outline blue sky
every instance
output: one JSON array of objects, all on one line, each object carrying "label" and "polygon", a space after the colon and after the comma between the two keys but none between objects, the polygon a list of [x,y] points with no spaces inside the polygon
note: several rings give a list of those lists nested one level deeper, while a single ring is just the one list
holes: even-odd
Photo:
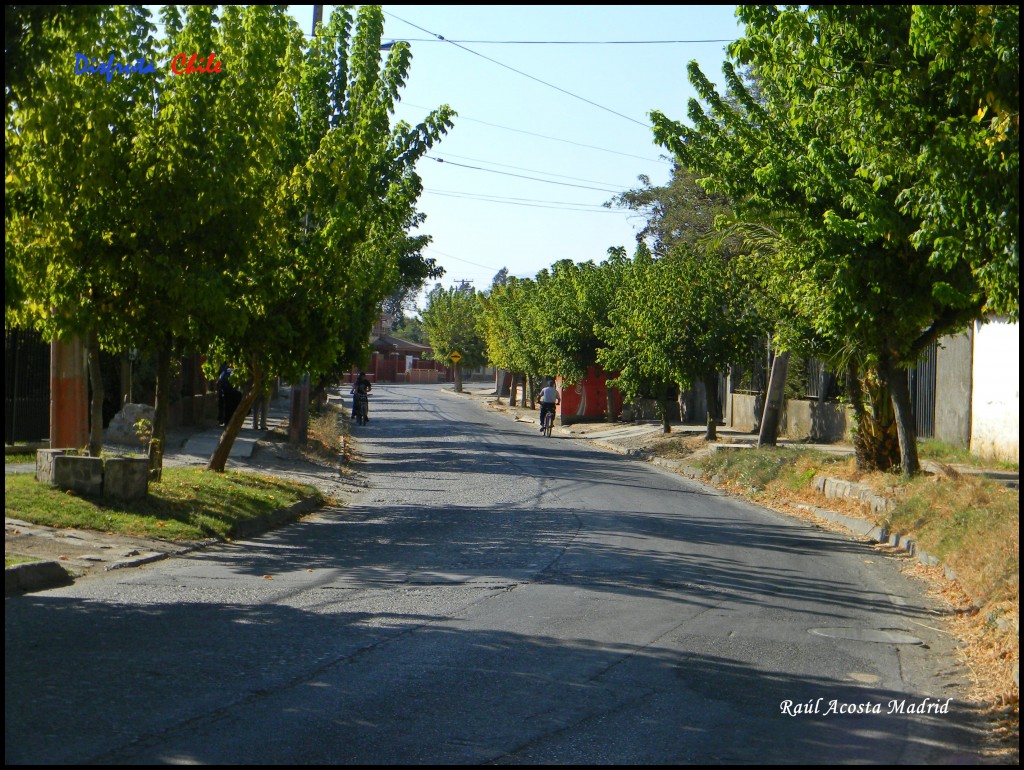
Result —
[{"label": "blue sky", "polygon": [[[707,76],[720,83],[725,42],[618,44],[610,41],[718,41],[735,39],[741,32],[732,6],[385,6],[385,39],[409,40],[413,51],[411,73],[395,117],[414,122],[444,102],[459,112],[454,128],[418,167],[426,188],[419,207],[428,217],[421,231],[434,237],[426,253],[446,269],[444,285],[466,279],[483,290],[502,266],[515,275],[531,277],[560,259],[603,261],[610,246],[624,246],[632,252],[639,223],[625,211],[600,208],[617,192],[636,186],[638,174],[647,174],[656,185],[668,181],[669,167],[663,149],[654,145],[647,115],[654,108],[683,121],[689,99],[695,95],[686,77],[687,62],[696,59]],[[305,31],[311,28],[312,6],[288,7]],[[454,43],[437,41],[437,34],[449,41],[563,41],[543,44]],[[603,41],[601,45],[569,44],[565,41]]]}]

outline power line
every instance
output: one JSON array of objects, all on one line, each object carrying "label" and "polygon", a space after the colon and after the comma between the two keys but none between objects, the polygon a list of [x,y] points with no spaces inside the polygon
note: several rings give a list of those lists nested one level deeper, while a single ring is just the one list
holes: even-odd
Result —
[{"label": "power line", "polygon": [[526,198],[520,197],[491,195],[484,193],[469,192],[462,190],[449,190],[433,188],[425,188],[424,191],[450,195],[477,196],[515,201],[525,201],[537,203],[570,205],[577,206],[590,206],[596,208],[606,208],[605,204],[593,204],[576,201],[558,201],[539,199],[532,197]]},{"label": "power line", "polygon": [[[568,202],[558,205],[547,205],[536,202],[521,202],[515,199],[498,196],[487,196],[464,193],[449,193],[430,190],[424,190],[424,194],[431,194],[454,198],[507,205],[537,208],[552,210],[583,213],[622,214],[627,212],[590,204],[573,204]],[[589,205],[589,208],[582,208]]]},{"label": "power line", "polygon": [[624,41],[620,40],[598,41],[530,40],[455,40],[438,37],[434,38],[417,39],[413,38],[402,38],[402,42],[440,42],[478,44],[511,45],[650,45],[693,44],[728,43],[734,42],[734,39],[705,39],[683,40],[642,40]]},{"label": "power line", "polygon": [[439,251],[431,247],[426,247],[426,250],[444,257],[485,269],[497,271],[501,269],[459,258]]},{"label": "power line", "polygon": [[[649,162],[671,165],[671,161],[660,158],[653,158],[632,154],[597,146],[582,143],[562,138],[545,135],[521,129],[514,128],[469,117],[460,113],[457,119],[478,123],[492,127],[549,140],[568,144],[594,150],[642,160]],[[398,105],[423,110],[431,110],[432,108],[426,107],[408,102],[399,102]]]},{"label": "power line", "polygon": [[518,174],[473,166],[445,160],[443,158],[426,156],[430,160],[452,166],[518,178],[550,184],[597,191],[601,192],[616,193],[621,192],[621,188],[605,189],[594,187],[550,180]]},{"label": "power line", "polygon": [[605,183],[600,181],[580,178],[558,174],[541,170],[526,168],[465,156],[459,155],[452,153],[446,153],[447,156],[452,157],[508,168],[535,173],[539,173],[555,177],[577,181],[588,182],[596,184],[617,187],[617,185],[610,183]]},{"label": "power line", "polygon": [[463,50],[530,79],[554,89],[560,92],[648,129],[652,128],[650,124],[638,120],[604,106],[536,77],[498,61],[441,36],[393,14],[384,13],[414,27],[427,34],[432,35],[440,41],[447,42]]}]

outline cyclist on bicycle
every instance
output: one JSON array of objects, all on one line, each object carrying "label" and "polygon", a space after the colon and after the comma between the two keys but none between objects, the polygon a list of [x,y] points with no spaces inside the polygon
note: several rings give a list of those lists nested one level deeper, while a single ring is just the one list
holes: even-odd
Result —
[{"label": "cyclist on bicycle", "polygon": [[540,397],[540,404],[541,408],[540,415],[540,431],[544,432],[545,416],[549,411],[554,419],[556,407],[560,402],[560,397],[558,391],[554,386],[554,381],[549,379],[546,387],[541,390]]},{"label": "cyclist on bicycle", "polygon": [[363,420],[368,422],[367,395],[372,388],[372,384],[361,370],[353,384],[350,393],[353,397],[352,408],[352,419],[356,419],[357,415],[357,411],[360,407],[360,399],[363,403]]}]

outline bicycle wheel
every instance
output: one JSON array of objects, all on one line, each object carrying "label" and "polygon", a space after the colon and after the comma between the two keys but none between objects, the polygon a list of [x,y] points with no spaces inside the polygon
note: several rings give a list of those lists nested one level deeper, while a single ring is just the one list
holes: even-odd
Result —
[{"label": "bicycle wheel", "polygon": [[546,437],[550,437],[552,432],[554,417],[553,413],[549,412],[545,417],[544,434]]}]

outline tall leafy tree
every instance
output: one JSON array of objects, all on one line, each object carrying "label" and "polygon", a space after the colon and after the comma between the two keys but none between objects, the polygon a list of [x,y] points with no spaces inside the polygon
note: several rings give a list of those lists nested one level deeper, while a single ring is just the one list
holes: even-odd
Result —
[{"label": "tall leafy tree", "polygon": [[642,186],[617,195],[605,205],[624,208],[637,212],[646,221],[636,236],[645,241],[655,256],[665,256],[675,245],[684,244],[695,247],[711,233],[715,231],[716,218],[732,214],[731,202],[725,195],[707,192],[698,182],[695,173],[676,162],[669,183],[663,186],[654,186],[648,176],[639,177]]},{"label": "tall leafy tree", "polygon": [[533,310],[536,306],[539,290],[535,281],[505,275],[500,282],[495,281],[487,295],[480,295],[481,311],[481,330],[485,345],[487,361],[492,365],[509,371],[513,378],[512,391],[509,396],[514,405],[516,382],[520,376],[532,376],[542,370],[542,364],[538,356],[542,348],[534,338],[534,325]]},{"label": "tall leafy tree", "polygon": [[756,69],[761,87],[760,100],[754,100],[729,62],[724,68],[731,101],[722,98],[693,62],[689,74],[709,113],[694,99],[689,112],[693,128],[652,113],[656,137],[688,166],[707,176],[702,182],[710,191],[727,194],[747,221],[762,221],[781,212],[786,215],[785,238],[800,247],[783,254],[782,268],[793,280],[787,296],[789,310],[803,317],[833,352],[856,356],[879,375],[878,380],[891,394],[899,434],[902,469],[910,474],[919,468],[905,372],[932,341],[978,317],[989,302],[977,266],[968,259],[946,259],[923,234],[921,212],[911,193],[928,185],[919,165],[906,161],[907,153],[897,152],[894,161],[883,164],[883,136],[909,135],[909,142],[893,141],[898,148],[938,129],[949,116],[948,99],[937,98],[932,57],[919,55],[909,43],[914,9],[909,6],[852,6],[812,7],[740,6],[739,15],[746,25],[745,36],[729,49],[734,60]]},{"label": "tall leafy tree", "polygon": [[[271,293],[284,282],[273,269],[281,265],[279,227],[274,219],[276,192],[296,157],[294,95],[303,39],[294,21],[278,6],[227,6],[219,17],[211,6],[167,7],[162,10],[166,36],[161,42],[162,57],[168,61],[182,52],[196,52],[201,59],[215,52],[221,71],[181,75],[168,68],[158,75],[156,110],[142,125],[136,149],[135,176],[140,193],[133,230],[137,246],[121,302],[125,316],[137,319],[131,346],[154,352],[157,362],[157,401],[151,456],[154,474],[160,471],[175,356],[187,352],[207,352],[215,340],[245,334],[251,322],[245,301],[259,290]],[[247,371],[243,359],[234,361],[240,371]]]},{"label": "tall leafy tree", "polygon": [[631,400],[642,397],[656,399],[661,410],[664,428],[668,429],[667,404],[678,380],[670,358],[669,340],[675,331],[667,319],[664,303],[667,299],[667,293],[661,285],[662,272],[646,246],[640,243],[616,296],[615,306],[610,315],[608,327],[601,331],[607,345],[598,352],[598,360],[606,371],[619,373],[610,383]]},{"label": "tall leafy tree", "polygon": [[21,323],[33,323],[48,339],[80,336],[86,340],[92,388],[90,451],[97,455],[102,447],[103,382],[99,365],[100,346],[113,346],[133,323],[118,304],[133,244],[138,189],[132,176],[132,159],[140,122],[151,113],[153,98],[152,85],[143,74],[77,74],[77,55],[125,64],[154,58],[153,28],[141,6],[108,6],[67,25],[53,21],[27,24],[29,39],[43,51],[58,51],[63,60],[19,80],[9,92],[6,127],[5,252],[18,288],[19,304],[14,314]]},{"label": "tall leafy tree", "polygon": [[407,43],[395,43],[382,66],[380,53],[384,17],[379,6],[363,6],[356,12],[347,7],[336,9],[328,23],[320,26],[303,61],[291,71],[300,73],[297,83],[289,83],[276,112],[286,122],[297,113],[296,145],[288,148],[295,163],[276,168],[280,181],[273,218],[278,239],[247,244],[253,281],[238,285],[237,309],[246,324],[218,337],[216,347],[221,356],[237,361],[247,370],[250,386],[207,467],[223,470],[230,447],[268,372],[276,372],[295,382],[306,371],[314,376],[362,356],[380,303],[396,289],[436,271],[430,262],[418,258],[419,241],[410,240],[406,231],[416,220],[414,206],[422,187],[413,165],[449,129],[454,112],[446,105],[430,113],[416,126],[390,120],[412,59]]},{"label": "tall leafy tree", "polygon": [[736,361],[748,359],[751,346],[764,336],[764,323],[749,300],[752,288],[743,263],[717,251],[700,252],[682,243],[665,256],[654,261],[643,249],[638,251],[629,280],[624,283],[607,333],[611,344],[598,355],[609,369],[621,371],[617,381],[627,394],[654,397],[660,404],[665,433],[669,431],[668,398],[676,385],[686,390],[701,382],[709,398],[709,427],[717,417],[715,376]]}]

